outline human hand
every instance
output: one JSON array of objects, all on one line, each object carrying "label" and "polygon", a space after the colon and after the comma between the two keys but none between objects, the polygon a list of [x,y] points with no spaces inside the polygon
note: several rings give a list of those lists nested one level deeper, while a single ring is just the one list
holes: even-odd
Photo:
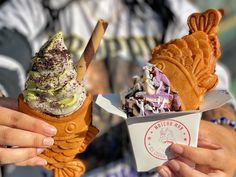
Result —
[{"label": "human hand", "polygon": [[[181,145],[179,145],[175,144],[177,145],[172,145],[171,150],[176,153],[178,152],[178,154],[182,157],[179,159],[172,160],[165,165],[160,167],[158,167],[158,171],[162,177],[170,177],[174,176],[179,177],[233,177],[234,172],[236,168],[236,162],[235,158],[231,157],[228,153],[221,149],[215,150],[211,150],[203,148],[195,148],[187,146]],[[183,158],[191,161],[197,164],[196,168],[194,169],[187,164],[183,162]]]},{"label": "human hand", "polygon": [[[0,165],[8,164],[25,165],[46,165],[47,161],[37,155],[41,154],[45,148],[51,146],[54,142],[52,136],[56,135],[56,128],[50,125],[43,121],[27,115],[17,111],[17,101],[12,99],[4,98],[0,98],[0,146]],[[7,148],[8,145],[12,148]]]},{"label": "human hand", "polygon": [[[191,147],[187,146],[174,144],[170,148],[174,153],[178,155],[178,159],[172,160],[166,164],[157,168],[157,171],[164,177],[170,177],[174,176],[181,177],[232,177],[235,171],[236,167],[236,133],[230,129],[222,126],[216,125],[206,121],[201,121],[198,144],[198,148]],[[192,162],[196,164],[196,168],[194,169],[189,166],[187,162]]]}]

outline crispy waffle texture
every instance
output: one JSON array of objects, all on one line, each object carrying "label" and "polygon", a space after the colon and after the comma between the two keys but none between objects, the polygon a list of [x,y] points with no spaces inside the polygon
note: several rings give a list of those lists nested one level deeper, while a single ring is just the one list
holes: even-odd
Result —
[{"label": "crispy waffle texture", "polygon": [[221,54],[220,49],[220,44],[217,35],[218,28],[220,21],[222,17],[222,11],[214,9],[210,9],[202,13],[195,13],[190,16],[189,17],[187,22],[189,27],[189,35],[184,36],[180,39],[176,39],[169,42],[165,44],[155,47],[152,52],[152,56],[149,62],[156,65],[167,76],[171,83],[171,89],[179,94],[181,102],[181,110],[191,110],[198,109],[201,103],[206,92],[214,88],[217,83],[218,79],[217,75],[215,73],[215,68],[216,62],[219,58]]},{"label": "crispy waffle texture", "polygon": [[46,159],[48,163],[45,167],[50,170],[53,170],[54,174],[54,177],[78,177],[82,175],[85,171],[85,167],[84,163],[80,160],[75,158],[76,154],[83,152],[89,144],[95,137],[99,130],[92,125],[92,95],[88,94],[86,99],[83,104],[81,108],[75,112],[69,115],[62,118],[57,118],[32,109],[25,103],[23,99],[22,93],[18,98],[19,108],[20,111],[27,114],[45,121],[50,124],[57,128],[57,133],[54,139],[54,145],[46,149],[40,156],[45,159]]}]

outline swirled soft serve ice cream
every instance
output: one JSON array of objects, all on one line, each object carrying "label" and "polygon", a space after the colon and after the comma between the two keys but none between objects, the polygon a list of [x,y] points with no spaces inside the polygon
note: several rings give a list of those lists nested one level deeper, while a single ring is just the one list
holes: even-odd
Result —
[{"label": "swirled soft serve ice cream", "polygon": [[23,92],[24,99],[32,109],[36,110],[52,115],[59,116],[63,116],[72,113],[81,107],[86,97],[86,91],[83,82],[78,82],[76,79],[77,73],[74,67],[73,61],[64,43],[63,35],[60,31],[54,35],[41,47],[39,52],[35,54],[32,60],[32,64],[31,69],[28,73],[28,77],[25,85],[25,89]]},{"label": "swirled soft serve ice cream", "polygon": [[181,106],[180,100],[178,94],[170,90],[170,83],[167,77],[155,66],[151,64],[147,64],[147,65],[143,67],[143,76],[134,76],[134,83],[133,87],[126,92],[122,93],[123,108],[129,117],[138,116],[145,116],[163,112],[175,111],[179,111]]}]

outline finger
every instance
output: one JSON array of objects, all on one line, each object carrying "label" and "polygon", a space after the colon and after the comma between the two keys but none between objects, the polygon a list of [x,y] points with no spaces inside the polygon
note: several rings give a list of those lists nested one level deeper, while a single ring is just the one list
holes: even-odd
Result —
[{"label": "finger", "polygon": [[198,147],[204,148],[218,150],[216,149],[220,149],[223,148],[219,145],[213,142],[211,142],[208,140],[203,139],[199,138],[198,141]]},{"label": "finger", "polygon": [[36,156],[37,157],[34,157],[30,159],[17,163],[14,165],[21,166],[43,166],[47,164],[47,161],[44,159],[40,157]]},{"label": "finger", "polygon": [[30,147],[45,147],[52,146],[54,142],[54,139],[50,137],[46,137],[40,134],[30,132],[23,130],[11,128],[4,126],[0,126],[0,144],[5,145],[11,146]]},{"label": "finger", "polygon": [[211,173],[213,169],[208,166],[202,165],[200,165],[196,164],[195,166],[195,170],[196,169],[201,172],[205,174],[207,174]]},{"label": "finger", "polygon": [[175,159],[182,162],[191,167],[195,167],[195,163],[191,161],[190,160],[185,158],[181,156],[179,156]]},{"label": "finger", "polygon": [[8,164],[21,163],[19,162],[25,161],[34,157],[43,152],[45,150],[42,148],[0,148],[0,163],[1,165]]},{"label": "finger", "polygon": [[168,166],[164,165],[157,167],[157,171],[160,176],[163,177],[174,177],[174,175],[171,171]]},{"label": "finger", "polygon": [[180,156],[189,160],[197,164],[202,165],[208,165],[213,168],[219,169],[223,169],[227,163],[227,160],[224,155],[222,150],[211,150],[202,148],[198,148],[182,145],[177,144],[173,144],[170,148],[172,152],[173,152],[180,155]]},{"label": "finger", "polygon": [[41,120],[34,118],[23,113],[22,113],[12,110],[6,108],[0,107],[0,114],[1,112],[0,121],[0,125],[3,125],[15,128],[26,130],[42,134],[46,136],[52,136],[56,134],[56,130],[57,131],[55,127]]},{"label": "finger", "polygon": [[[166,164],[163,165],[156,168],[158,169],[156,169],[159,174],[163,177],[175,177],[174,174]],[[179,156],[177,159],[182,162],[186,164],[191,167],[194,167],[194,164],[187,159],[185,159]]]},{"label": "finger", "polygon": [[180,177],[206,177],[208,176],[196,170],[182,162],[177,160],[171,160],[168,164],[167,162],[167,166],[171,169],[174,174]]},{"label": "finger", "polygon": [[18,110],[18,103],[16,99],[4,97],[5,98],[0,98],[0,106],[5,107],[11,109]]}]

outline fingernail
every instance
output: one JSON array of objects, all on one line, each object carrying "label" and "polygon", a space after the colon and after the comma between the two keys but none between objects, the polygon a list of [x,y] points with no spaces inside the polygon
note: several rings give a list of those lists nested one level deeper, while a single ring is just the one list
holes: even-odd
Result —
[{"label": "fingernail", "polygon": [[177,172],[178,170],[179,172],[180,167],[179,163],[177,161],[173,160],[171,160],[168,164],[168,165],[171,169],[172,170]]},{"label": "fingernail", "polygon": [[42,152],[46,149],[42,148],[37,148],[37,154],[43,153]]},{"label": "fingernail", "polygon": [[169,177],[168,173],[163,169],[162,169],[158,172],[161,176],[162,177]]},{"label": "fingernail", "polygon": [[174,144],[171,146],[171,150],[174,152],[178,154],[182,154],[184,150],[182,146],[177,144]]},{"label": "fingernail", "polygon": [[48,124],[45,126],[45,129],[46,133],[50,136],[56,135],[57,131],[57,129],[55,127]]},{"label": "fingernail", "polygon": [[43,159],[39,160],[36,162],[36,165],[38,165],[42,166],[47,165],[47,161]]},{"label": "fingernail", "polygon": [[54,143],[54,139],[53,138],[47,137],[48,138],[44,138],[43,143],[44,146],[52,146]]}]

